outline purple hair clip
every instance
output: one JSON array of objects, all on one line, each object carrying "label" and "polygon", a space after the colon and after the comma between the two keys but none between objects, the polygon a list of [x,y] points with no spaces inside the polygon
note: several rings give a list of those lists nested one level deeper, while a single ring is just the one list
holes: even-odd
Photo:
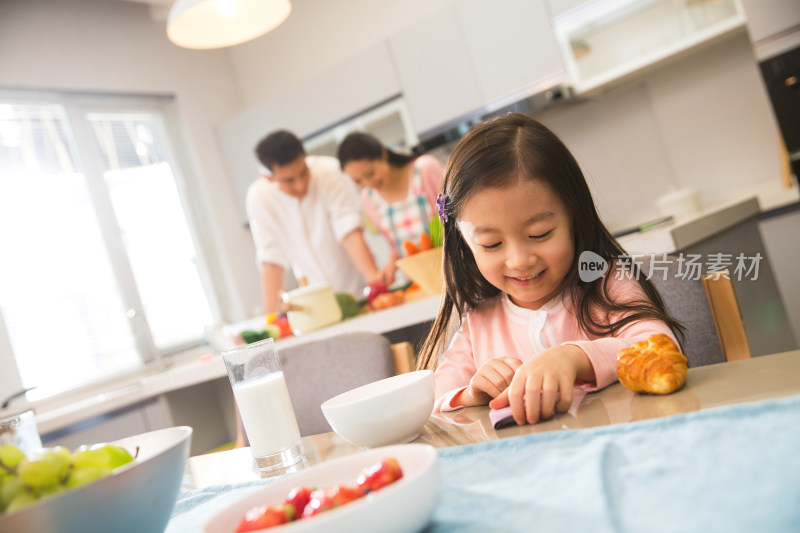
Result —
[{"label": "purple hair clip", "polygon": [[438,206],[438,214],[440,219],[442,223],[446,223],[448,221],[448,217],[446,211],[448,198],[445,193],[442,193],[437,196],[436,202]]}]

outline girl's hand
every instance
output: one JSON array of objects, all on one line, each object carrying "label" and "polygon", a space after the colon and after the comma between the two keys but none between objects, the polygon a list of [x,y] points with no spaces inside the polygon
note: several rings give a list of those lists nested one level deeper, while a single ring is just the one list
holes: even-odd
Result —
[{"label": "girl's hand", "polygon": [[507,389],[490,402],[490,407],[495,409],[511,405],[512,415],[517,425],[530,424],[552,417],[555,412],[566,412],[572,403],[574,384],[577,378],[587,381],[594,381],[594,372],[588,358],[580,348],[570,345],[554,347],[545,351],[520,366]]},{"label": "girl's hand", "polygon": [[521,360],[511,357],[503,357],[490,360],[481,367],[471,379],[468,387],[461,393],[461,402],[466,407],[487,404],[491,399],[500,395],[508,386],[517,370],[522,364]]}]

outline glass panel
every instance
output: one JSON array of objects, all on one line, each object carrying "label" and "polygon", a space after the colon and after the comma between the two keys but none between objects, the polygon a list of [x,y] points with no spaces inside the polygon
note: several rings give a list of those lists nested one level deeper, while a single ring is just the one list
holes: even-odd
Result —
[{"label": "glass panel", "polygon": [[4,252],[0,267],[0,303],[23,384],[53,393],[142,365],[105,247],[85,176],[81,174],[74,157],[74,143],[63,107],[54,105],[0,105],[0,247]]},{"label": "glass panel", "polygon": [[201,281],[197,266],[198,257],[192,240],[171,167],[167,160],[169,151],[165,132],[159,116],[150,114],[89,114],[88,119],[102,155],[104,176],[127,254],[155,344],[162,350],[202,339],[205,325],[212,323],[211,312]]}]

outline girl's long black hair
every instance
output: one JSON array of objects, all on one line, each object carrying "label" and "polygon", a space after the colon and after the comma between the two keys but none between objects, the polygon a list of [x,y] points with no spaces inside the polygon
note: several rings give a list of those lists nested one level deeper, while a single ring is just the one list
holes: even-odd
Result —
[{"label": "girl's long black hair", "polygon": [[[521,114],[512,113],[500,116],[474,125],[460,141],[450,156],[445,175],[442,191],[446,196],[444,231],[443,271],[445,291],[437,317],[420,351],[417,369],[435,369],[455,313],[460,324],[464,313],[475,307],[483,300],[498,295],[501,291],[482,277],[472,254],[455,223],[464,205],[475,193],[488,188],[505,186],[518,179],[540,179],[551,187],[564,203],[570,216],[575,254],[572,265],[560,288],[567,296],[580,327],[590,338],[613,335],[630,323],[645,319],[655,319],[665,322],[681,341],[683,337],[683,325],[669,315],[655,287],[636,272],[631,272],[643,290],[645,298],[634,301],[618,302],[609,296],[608,285],[612,264],[626,254],[600,220],[585,178],[576,160],[556,135],[538,121]],[[587,283],[579,279],[578,259],[581,252],[589,250],[601,256],[609,266],[608,275]],[[622,317],[611,321],[610,317]]]}]

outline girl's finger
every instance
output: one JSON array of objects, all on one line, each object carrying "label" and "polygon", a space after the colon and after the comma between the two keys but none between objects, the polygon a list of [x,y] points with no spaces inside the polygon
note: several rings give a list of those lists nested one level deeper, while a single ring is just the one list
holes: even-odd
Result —
[{"label": "girl's finger", "polygon": [[524,400],[526,377],[517,373],[508,388],[508,398],[509,404],[512,410],[512,415],[515,421],[519,425],[524,425],[526,421],[525,406]]},{"label": "girl's finger", "polygon": [[542,382],[540,411],[541,415],[541,419],[545,420],[550,418],[553,416],[556,406],[557,397],[559,392],[559,382],[557,378],[549,375],[544,377]]},{"label": "girl's finger", "polygon": [[530,376],[527,381],[525,387],[524,402],[525,400],[525,411],[526,419],[529,424],[534,424],[539,421],[541,404],[542,379],[537,376]]},{"label": "girl's finger", "polygon": [[498,396],[507,386],[507,380],[497,369],[493,367],[484,368],[481,376],[482,380],[481,382],[482,390],[488,394],[493,398]]},{"label": "girl's finger", "polygon": [[498,409],[503,408],[509,405],[508,395],[509,389],[507,388],[496,397],[489,402],[489,407],[492,409]]},{"label": "girl's finger", "polygon": [[520,359],[511,357],[503,357],[503,362],[514,372],[524,363]]},{"label": "girl's finger", "polygon": [[567,412],[571,406],[574,395],[574,390],[573,388],[574,382],[567,379],[563,379],[560,384],[559,389],[559,393],[560,397],[557,403],[556,408],[558,412]]}]

